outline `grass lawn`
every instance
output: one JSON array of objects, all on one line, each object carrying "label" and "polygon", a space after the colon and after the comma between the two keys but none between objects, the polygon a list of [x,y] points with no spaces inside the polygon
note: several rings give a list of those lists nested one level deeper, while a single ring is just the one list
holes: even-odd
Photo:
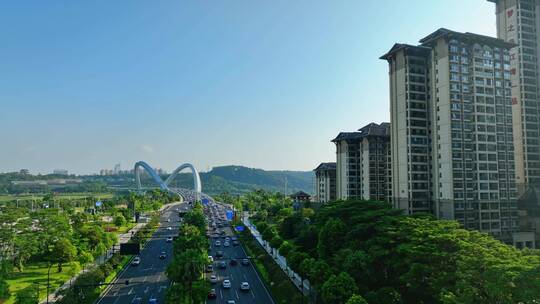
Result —
[{"label": "grass lawn", "polygon": [[[32,264],[25,267],[23,272],[18,272],[16,271],[12,273],[8,282],[11,296],[4,304],[13,304],[15,301],[15,296],[16,292],[29,286],[34,286],[37,292],[36,284],[32,284],[35,282],[39,282],[40,299],[46,299],[46,289],[48,268],[46,263],[35,263],[37,264]],[[61,273],[57,273],[57,266],[55,265],[51,268],[50,277],[50,292],[52,292],[58,287],[72,277],[72,269],[74,268],[79,269],[77,262],[72,264],[65,264]]]},{"label": "grass lawn", "polygon": [[[64,194],[59,194],[55,196],[55,199],[63,201],[66,200],[71,200],[84,198],[89,197],[95,197],[101,199],[110,199],[115,195],[111,193],[66,193]],[[0,202],[6,202],[18,199],[23,200],[30,200],[34,199],[40,202],[44,194],[34,194],[36,195],[28,194],[22,194],[20,195],[0,195]]]}]

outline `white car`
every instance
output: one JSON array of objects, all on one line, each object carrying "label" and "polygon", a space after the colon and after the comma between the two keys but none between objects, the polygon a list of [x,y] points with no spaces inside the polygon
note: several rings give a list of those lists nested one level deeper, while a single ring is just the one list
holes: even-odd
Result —
[{"label": "white car", "polygon": [[131,265],[136,266],[138,266],[139,265],[141,261],[140,257],[136,256],[138,257],[136,257],[132,260]]},{"label": "white car", "polygon": [[212,263],[214,260],[212,256],[210,254],[208,257],[208,260]]},{"label": "white car", "polygon": [[231,288],[231,283],[229,279],[225,279],[222,284],[223,288]]},{"label": "white car", "polygon": [[172,243],[173,239],[174,238],[170,236],[166,238],[166,242],[168,243]]},{"label": "white car", "polygon": [[217,247],[221,246],[221,242],[219,240],[215,242],[215,246],[219,246]]},{"label": "white car", "polygon": [[235,300],[229,300],[228,299],[227,304],[236,304]]},{"label": "white car", "polygon": [[250,289],[249,283],[247,282],[242,282],[240,285],[240,289],[243,291],[249,291]]},{"label": "white car", "polygon": [[210,279],[210,283],[214,284],[218,282],[218,279],[216,275],[211,275]]},{"label": "white car", "polygon": [[169,226],[168,225],[167,230],[171,231],[173,229],[171,228],[173,227]]}]

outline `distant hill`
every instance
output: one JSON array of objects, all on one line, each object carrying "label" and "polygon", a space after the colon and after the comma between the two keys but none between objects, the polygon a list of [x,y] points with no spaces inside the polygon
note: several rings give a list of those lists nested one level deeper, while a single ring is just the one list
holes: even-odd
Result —
[{"label": "distant hill", "polygon": [[[211,195],[227,192],[233,194],[240,194],[259,189],[291,193],[301,190],[308,193],[313,193],[314,173],[311,171],[268,171],[240,166],[215,166],[211,171],[200,173],[203,191]],[[65,192],[91,192],[99,188],[99,191],[105,191],[107,187],[111,189],[132,189],[136,187],[133,174],[114,176],[101,176],[97,175],[87,176],[69,176],[69,178],[81,178],[82,184],[53,187],[47,185],[33,186],[14,186],[11,182],[17,180],[47,180],[62,177],[54,175],[36,175],[13,173],[0,174],[0,194],[32,193],[42,193],[50,191]],[[191,173],[181,173],[174,179],[173,186],[185,188],[193,188],[193,182]],[[147,174],[143,174],[140,179],[143,185],[152,187],[156,185]],[[162,176],[163,181],[169,176]]]},{"label": "distant hill", "polygon": [[[211,171],[200,173],[203,186],[203,191],[209,194],[216,194],[224,192],[228,192],[234,194],[239,194],[259,189],[284,192],[286,187],[287,193],[290,193],[301,190],[308,193],[313,193],[314,172],[310,171],[268,171],[240,166],[234,166],[224,166],[214,167]],[[190,174],[186,173],[178,176],[175,181],[175,185],[182,187],[191,187],[192,179]]]}]

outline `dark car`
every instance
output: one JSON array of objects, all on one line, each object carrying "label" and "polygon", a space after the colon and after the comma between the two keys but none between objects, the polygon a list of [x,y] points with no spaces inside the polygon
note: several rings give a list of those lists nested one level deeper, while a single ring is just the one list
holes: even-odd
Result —
[{"label": "dark car", "polygon": [[159,259],[165,259],[166,257],[166,252],[164,251],[162,251],[159,256]]},{"label": "dark car", "polygon": [[232,266],[236,266],[238,264],[237,260],[233,259],[230,260],[230,265]]},{"label": "dark car", "polygon": [[239,246],[239,241],[235,240],[232,241],[233,246]]},{"label": "dark car", "polygon": [[208,294],[207,298],[210,299],[216,299],[217,297],[215,290],[216,289],[211,289],[209,293]]},{"label": "dark car", "polygon": [[241,264],[245,266],[249,265],[249,260],[246,258],[242,259],[242,260]]},{"label": "dark car", "polygon": [[227,265],[226,262],[222,261],[221,261],[218,266],[220,269],[226,269]]},{"label": "dark car", "polygon": [[219,258],[223,257],[223,251],[217,251],[216,253],[216,257]]}]

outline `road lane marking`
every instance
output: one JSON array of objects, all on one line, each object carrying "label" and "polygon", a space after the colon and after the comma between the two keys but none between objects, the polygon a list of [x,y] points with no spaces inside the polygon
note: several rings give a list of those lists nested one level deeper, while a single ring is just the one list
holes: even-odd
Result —
[{"label": "road lane marking", "polygon": [[255,299],[255,296],[252,289],[250,289],[250,291],[252,295],[253,299]]},{"label": "road lane marking", "polygon": [[235,293],[238,300],[240,299],[237,291],[235,289]]},{"label": "road lane marking", "polygon": [[147,286],[144,291],[145,295],[149,290],[149,286]]},{"label": "road lane marking", "polygon": [[131,288],[128,293],[128,295],[131,295],[133,291],[133,288]]},{"label": "road lane marking", "polygon": [[219,288],[220,298],[223,299],[223,296],[221,288],[220,290]]}]

